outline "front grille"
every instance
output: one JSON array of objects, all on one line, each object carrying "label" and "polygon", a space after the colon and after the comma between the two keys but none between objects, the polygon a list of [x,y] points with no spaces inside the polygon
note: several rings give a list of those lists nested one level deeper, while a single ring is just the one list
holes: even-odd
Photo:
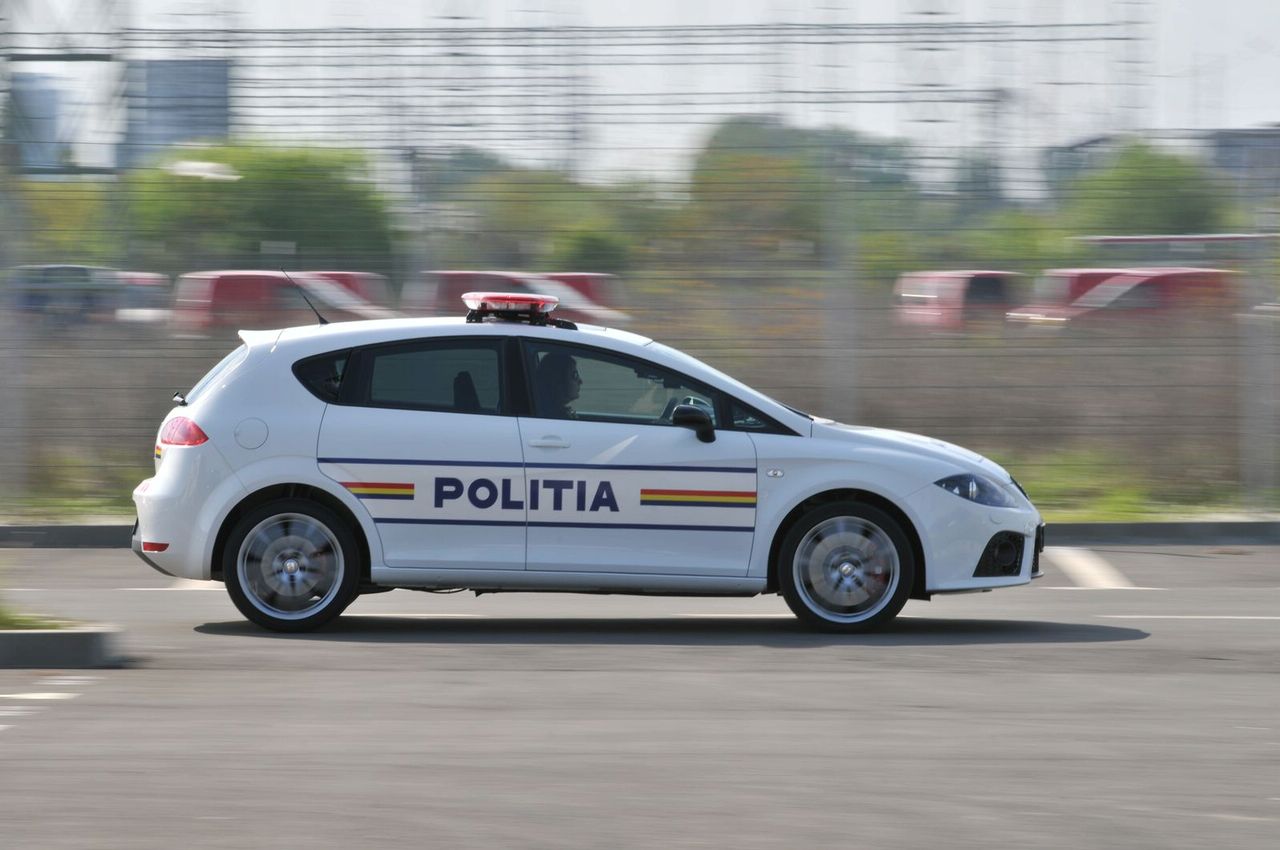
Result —
[{"label": "front grille", "polygon": [[1006,531],[995,534],[986,546],[972,577],[1012,577],[1020,574],[1026,536],[1015,532]]}]

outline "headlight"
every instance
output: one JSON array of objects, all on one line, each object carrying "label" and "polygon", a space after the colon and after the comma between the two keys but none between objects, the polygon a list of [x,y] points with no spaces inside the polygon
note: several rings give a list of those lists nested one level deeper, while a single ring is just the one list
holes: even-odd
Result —
[{"label": "headlight", "polygon": [[979,504],[997,507],[1015,507],[1016,503],[1011,495],[1002,487],[990,479],[972,474],[958,474],[940,480],[934,483],[948,492]]}]

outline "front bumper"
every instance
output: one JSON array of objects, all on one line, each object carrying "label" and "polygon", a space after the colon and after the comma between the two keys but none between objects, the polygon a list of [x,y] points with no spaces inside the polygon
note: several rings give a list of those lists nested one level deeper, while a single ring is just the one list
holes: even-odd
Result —
[{"label": "front bumper", "polygon": [[[1043,521],[1038,512],[1025,498],[1020,498],[1020,505],[1012,508],[995,508],[970,502],[933,485],[929,485],[907,498],[925,553],[927,582],[926,591],[932,593],[972,591],[1028,584],[1039,572],[1039,554],[1043,544]],[[1018,535],[1022,543],[1016,571],[1009,569],[1007,574],[974,576],[990,543],[1001,533]]]},{"label": "front bumper", "polygon": [[1040,567],[1040,558],[1043,552],[1045,545],[1045,540],[1046,524],[1042,521],[1037,527],[1034,544],[1033,557],[1030,578],[1034,580],[1043,577],[1044,574]]}]

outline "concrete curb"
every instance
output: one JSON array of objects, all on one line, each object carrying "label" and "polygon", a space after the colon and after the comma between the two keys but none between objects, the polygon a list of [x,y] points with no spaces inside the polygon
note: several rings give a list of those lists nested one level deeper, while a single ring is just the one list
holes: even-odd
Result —
[{"label": "concrete curb", "polygon": [[114,667],[124,663],[117,650],[118,629],[114,626],[88,624],[61,629],[39,630],[0,630],[0,668],[55,669]]},{"label": "concrete curb", "polygon": [[1046,529],[1046,546],[1144,545],[1280,545],[1280,522],[1268,521],[1202,521],[1198,522],[1082,523],[1049,524]]},{"label": "concrete curb", "polygon": [[40,525],[20,526],[0,526],[0,548],[127,548],[131,545],[132,525]]},{"label": "concrete curb", "polygon": [[[1109,545],[1280,545],[1280,521],[1242,521],[1147,522],[1129,523],[1049,523],[1046,536],[1047,545],[1084,546]],[[127,548],[131,545],[132,525],[34,525],[30,526],[0,526],[0,548]]]}]

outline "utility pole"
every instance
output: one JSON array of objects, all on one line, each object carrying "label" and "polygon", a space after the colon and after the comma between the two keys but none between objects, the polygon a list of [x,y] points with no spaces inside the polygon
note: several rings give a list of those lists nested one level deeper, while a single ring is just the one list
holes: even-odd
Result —
[{"label": "utility pole", "polygon": [[858,410],[856,349],[858,337],[858,281],[851,260],[855,234],[844,230],[853,223],[847,189],[853,182],[850,170],[854,152],[843,149],[846,136],[838,129],[834,113],[839,74],[840,22],[836,19],[837,9],[829,4],[822,22],[824,44],[822,78],[825,119],[821,131],[825,138],[822,153],[823,185],[818,190],[823,201],[819,245],[822,260],[823,312],[824,333],[819,354],[823,359],[823,383],[829,395],[824,401],[825,408],[844,421],[855,422]]}]

